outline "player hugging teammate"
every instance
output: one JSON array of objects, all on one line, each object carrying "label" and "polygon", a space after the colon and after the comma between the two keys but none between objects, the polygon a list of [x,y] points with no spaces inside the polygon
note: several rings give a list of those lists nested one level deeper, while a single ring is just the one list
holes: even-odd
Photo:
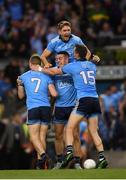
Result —
[{"label": "player hugging teammate", "polygon": [[[34,105],[36,101],[38,90],[40,90],[41,97],[44,91],[46,103],[44,105],[45,111],[40,102],[39,111],[37,106],[36,112],[32,113],[33,110],[30,109],[29,114],[29,127],[33,124],[34,122],[37,128],[35,130],[34,129],[29,128],[31,139],[38,154],[37,169],[45,168],[47,158],[46,153],[46,135],[48,127],[48,121],[50,117],[50,106],[48,98],[48,88],[51,95],[56,97],[54,117],[55,117],[53,121],[56,135],[55,146],[57,157],[57,162],[54,169],[58,169],[65,168],[69,165],[69,162],[74,162],[74,169],[81,169],[80,160],[80,151],[79,129],[79,125],[80,121],[84,120],[88,121],[88,127],[93,140],[97,150],[99,154],[99,160],[98,158],[97,168],[106,168],[108,164],[104,156],[104,152],[103,145],[101,139],[98,134],[98,116],[101,112],[98,97],[96,90],[95,82],[96,72],[96,65],[92,62],[90,60],[97,62],[100,60],[98,56],[91,54],[89,50],[79,37],[71,34],[71,24],[67,21],[61,21],[58,25],[58,31],[59,35],[55,38],[51,40],[47,47],[41,55],[41,59],[45,67],[46,68],[42,68],[39,63],[32,66],[32,74],[34,71],[34,76],[30,77],[28,82],[26,84],[26,78],[21,76],[22,84],[18,80],[19,86],[21,86],[26,90],[29,82],[33,85],[36,81],[35,87],[34,85],[33,90],[34,92],[29,93],[37,94],[32,102],[33,95],[30,100]],[[52,66],[47,59],[51,54],[55,54],[57,67],[49,68]],[[43,80],[45,84],[44,89],[39,86],[43,84]],[[64,148],[64,144],[66,147],[66,152],[63,157]],[[20,91],[18,87],[18,93],[20,98]],[[41,79],[41,72],[44,79],[46,80]],[[52,79],[47,75],[52,75],[53,77]],[[37,137],[41,139],[38,143]],[[25,95],[28,96],[27,90]],[[39,77],[35,76],[39,73]],[[39,121],[35,121],[38,117]],[[40,124],[43,126],[41,130]],[[40,133],[38,135],[38,128]],[[36,135],[35,139],[33,136]],[[54,84],[56,88],[55,91]],[[34,130],[34,135],[33,134],[33,130]],[[36,118],[34,115],[36,114]],[[44,132],[42,135],[42,131]]]}]

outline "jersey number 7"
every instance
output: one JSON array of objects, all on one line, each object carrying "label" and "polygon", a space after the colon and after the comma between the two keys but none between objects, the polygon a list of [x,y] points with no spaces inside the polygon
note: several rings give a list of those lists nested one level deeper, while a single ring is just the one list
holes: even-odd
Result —
[{"label": "jersey number 7", "polygon": [[36,81],[37,82],[36,86],[34,90],[35,93],[37,93],[39,89],[41,81],[39,78],[31,78],[32,83],[33,82]]}]

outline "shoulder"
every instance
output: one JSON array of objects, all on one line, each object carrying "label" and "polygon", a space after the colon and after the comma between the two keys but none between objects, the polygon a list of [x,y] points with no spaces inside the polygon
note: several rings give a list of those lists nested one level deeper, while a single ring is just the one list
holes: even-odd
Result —
[{"label": "shoulder", "polygon": [[69,63],[63,66],[64,67],[69,67],[74,66],[75,62],[70,62],[72,63]]},{"label": "shoulder", "polygon": [[57,43],[57,41],[60,41],[59,36],[57,36],[48,43]]},{"label": "shoulder", "polygon": [[81,38],[73,34],[72,35],[72,39],[77,40],[75,41],[80,41],[81,39]]},{"label": "shoulder", "polygon": [[68,71],[70,72],[74,70],[76,65],[76,62],[72,62],[72,63],[67,64],[63,66],[62,71],[63,69],[63,72],[67,70]]},{"label": "shoulder", "polygon": [[76,62],[72,62],[68,64],[66,64],[70,67],[75,66],[78,64],[77,60]]},{"label": "shoulder", "polygon": [[95,68],[96,68],[96,64],[91,61],[88,61],[88,62],[90,65],[91,66]]},{"label": "shoulder", "polygon": [[41,73],[42,77],[45,79],[51,79],[53,78],[49,75],[44,73]]},{"label": "shoulder", "polygon": [[70,67],[76,67],[78,63],[78,61],[74,61],[76,62],[72,62],[68,64]]},{"label": "shoulder", "polygon": [[26,72],[21,75],[20,77],[25,77],[29,75],[30,74],[30,70]]}]

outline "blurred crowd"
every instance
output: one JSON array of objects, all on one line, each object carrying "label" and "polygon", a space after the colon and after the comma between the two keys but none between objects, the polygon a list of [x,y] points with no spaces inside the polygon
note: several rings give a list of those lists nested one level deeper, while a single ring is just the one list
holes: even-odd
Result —
[{"label": "blurred crowd", "polygon": [[119,90],[115,84],[111,84],[111,85],[107,87],[104,93],[100,95],[100,99],[102,111],[102,115],[100,118],[99,124],[100,128],[99,129],[102,136],[104,140],[103,139],[104,143],[106,149],[111,149],[111,148],[115,150],[125,150],[126,148],[125,141],[126,143],[126,80],[125,78],[120,88]]},{"label": "blurred crowd", "polygon": [[[5,68],[0,70],[0,169],[25,169],[34,168],[35,162],[35,153],[32,145],[30,142],[27,127],[25,124],[26,116],[25,99],[21,101],[17,97],[16,79],[19,75],[27,70],[27,68],[20,59],[29,58],[31,54],[36,52],[40,55],[49,41],[57,35],[57,30],[56,26],[59,21],[64,19],[69,20],[72,24],[72,32],[81,37],[86,44],[89,44],[92,48],[101,46],[109,45],[114,43],[114,38],[118,36],[126,36],[126,0],[72,0],[74,1],[66,0],[38,0],[34,1],[26,0],[0,0],[0,59],[10,59]],[[110,84],[100,96],[100,100],[102,109],[102,115],[99,119],[99,130],[106,150],[126,150],[126,80],[125,78],[119,89],[115,84]],[[88,157],[90,151],[93,147],[91,138],[87,130],[87,126],[86,122],[80,123],[80,136],[82,147],[82,157]],[[53,147],[54,135],[53,128],[49,128],[48,140],[50,144],[48,149],[50,154],[54,160],[54,145]]]},{"label": "blurred crowd", "polygon": [[72,0],[74,1],[66,0],[38,0],[34,1],[26,0],[0,0],[0,57],[18,56],[23,58],[28,57],[31,53],[36,52],[41,55],[43,49],[44,49],[49,41],[57,35],[57,31],[56,26],[59,21],[64,19],[69,20],[72,24],[72,32],[76,35],[80,36],[86,44],[90,44],[92,48],[99,46],[104,46],[108,44],[114,43],[114,39],[117,35],[122,36],[126,36],[126,0]]}]

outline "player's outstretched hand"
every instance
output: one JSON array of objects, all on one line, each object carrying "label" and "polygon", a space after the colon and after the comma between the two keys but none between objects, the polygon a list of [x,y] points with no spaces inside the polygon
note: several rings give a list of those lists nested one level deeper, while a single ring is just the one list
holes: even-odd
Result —
[{"label": "player's outstretched hand", "polygon": [[94,54],[92,60],[96,62],[100,62],[100,60],[99,56],[95,55]]},{"label": "player's outstretched hand", "polygon": [[44,66],[44,68],[48,68],[52,67],[52,64],[50,63],[46,63]]}]

